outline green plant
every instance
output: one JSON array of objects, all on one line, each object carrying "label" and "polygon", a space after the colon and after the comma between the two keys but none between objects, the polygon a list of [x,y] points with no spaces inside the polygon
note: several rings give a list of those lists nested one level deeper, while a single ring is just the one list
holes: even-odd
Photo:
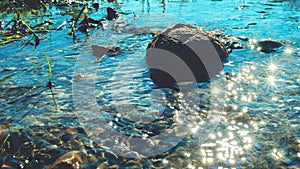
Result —
[{"label": "green plant", "polygon": [[56,101],[54,92],[53,91],[53,83],[51,81],[52,76],[52,72],[51,63],[49,58],[45,52],[46,61],[47,59],[48,71],[48,82],[47,86],[49,87],[51,94],[53,102],[55,106],[55,110],[58,110],[58,105]]}]

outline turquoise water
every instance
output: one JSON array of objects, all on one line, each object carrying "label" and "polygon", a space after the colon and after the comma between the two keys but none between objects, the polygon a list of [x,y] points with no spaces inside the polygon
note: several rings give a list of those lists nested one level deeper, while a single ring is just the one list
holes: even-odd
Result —
[{"label": "turquoise water", "polygon": [[[108,22],[105,31],[93,29],[90,37],[78,32],[75,44],[68,34],[69,26],[65,29],[46,34],[37,49],[29,45],[21,50],[21,46],[26,40],[17,41],[0,47],[0,116],[2,148],[0,156],[2,165],[6,164],[14,168],[48,168],[63,154],[76,150],[83,152],[80,168],[115,167],[130,168],[259,168],[300,167],[300,124],[300,86],[300,38],[299,30],[300,4],[297,0],[284,2],[233,0],[229,1],[166,1],[140,1],[112,3],[103,3],[98,12],[90,10],[90,16],[96,18],[104,17],[106,8],[112,6],[120,13],[122,21],[136,28],[147,27],[148,31],[159,30],[169,25],[182,22],[200,26],[206,31],[216,31],[236,37],[246,37],[251,39],[247,42],[240,41],[244,48],[233,51],[229,56],[229,61],[225,65],[224,72],[231,74],[229,78],[222,74],[210,83],[200,83],[197,90],[178,92],[168,89],[157,89],[148,76],[148,70],[144,58],[147,45],[153,38],[152,34],[121,33],[111,30]],[[112,139],[103,129],[108,126],[125,135],[149,138],[163,132],[168,128],[174,128],[177,133],[177,127],[183,120],[187,125],[185,129],[189,133],[179,142],[173,137],[165,142],[179,143],[174,147],[166,152],[157,154],[153,157],[147,157],[139,154],[140,147],[133,145],[129,141],[123,145]],[[75,99],[90,103],[96,103],[96,109],[90,107],[85,110],[94,113],[95,117],[102,116],[108,121],[106,126],[100,126],[90,118],[82,116]],[[102,58],[101,62],[91,54],[90,47],[93,44],[109,47],[114,46],[119,47],[122,51]],[[284,46],[271,53],[263,53],[257,50],[257,41],[271,39],[283,42]],[[45,54],[50,58],[53,76],[51,81],[55,84],[53,90],[58,107],[57,111],[50,91],[46,86],[48,81],[48,67]],[[54,28],[70,17],[60,15],[67,10],[54,7],[51,10],[54,16],[45,19],[55,20]],[[78,87],[73,85],[78,81],[88,82],[92,80],[92,92],[87,89],[82,93]],[[131,159],[114,151],[125,147],[129,154],[138,154],[139,159]],[[210,119],[209,113],[218,115],[217,124],[204,128]],[[7,131],[20,135],[10,134],[10,145],[21,147],[17,149],[10,148],[3,137]],[[81,68],[92,73],[82,75]],[[41,19],[32,17],[32,22]],[[133,13],[139,16],[134,20]],[[145,122],[154,121],[151,125]],[[102,139],[96,141],[92,137]],[[187,95],[188,100],[182,98]],[[93,145],[92,141],[98,143]],[[146,151],[151,151],[144,147]]]}]

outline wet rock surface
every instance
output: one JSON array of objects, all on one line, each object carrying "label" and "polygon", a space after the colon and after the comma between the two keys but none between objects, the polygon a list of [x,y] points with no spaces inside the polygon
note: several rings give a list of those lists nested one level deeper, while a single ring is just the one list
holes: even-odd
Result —
[{"label": "wet rock surface", "polygon": [[284,44],[278,41],[272,40],[262,40],[260,41],[259,41],[257,45],[258,45],[258,50],[265,53],[270,53],[275,51],[275,49],[282,47]]},{"label": "wet rock surface", "polygon": [[[222,63],[225,62],[228,56],[228,53],[223,44],[215,37],[213,35],[206,32],[199,27],[185,24],[177,24],[166,29],[155,37],[149,44],[147,48],[146,61],[150,69],[150,76],[156,85],[160,87],[168,87],[173,86],[176,82],[180,82],[191,81],[192,78],[185,78],[185,76],[191,76],[189,75],[180,75],[179,79],[175,79],[171,76],[169,72],[163,71],[158,69],[157,66],[161,65],[161,62],[164,62],[167,68],[173,67],[177,69],[183,69],[185,65],[191,70],[197,82],[205,81],[209,81],[211,77],[214,77],[223,68]],[[182,67],[178,67],[178,62],[172,60],[176,60],[181,59],[186,64]],[[212,66],[216,68],[213,71],[209,71],[207,66]],[[163,52],[166,51],[172,55],[174,55],[167,58],[166,53]]]}]

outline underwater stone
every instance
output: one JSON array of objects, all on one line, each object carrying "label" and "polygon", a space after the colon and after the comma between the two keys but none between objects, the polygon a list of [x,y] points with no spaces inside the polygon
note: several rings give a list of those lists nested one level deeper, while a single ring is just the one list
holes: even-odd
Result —
[{"label": "underwater stone", "polygon": [[75,169],[79,168],[80,164],[83,164],[84,161],[83,161],[82,157],[81,157],[83,153],[81,153],[78,151],[70,151],[58,158],[49,169],[53,169],[66,168]]},{"label": "underwater stone", "polygon": [[3,146],[5,148],[6,152],[6,153],[11,154],[17,153],[17,152],[22,145],[22,141],[20,137],[21,135],[21,133],[17,132],[11,132],[9,135],[9,136],[6,141]]},{"label": "underwater stone", "polygon": [[[159,34],[148,44],[146,56],[146,61],[150,70],[150,77],[158,87],[171,87],[175,84],[181,82],[190,82],[195,80],[198,82],[208,81],[222,70],[223,70],[223,63],[227,61],[228,53],[222,43],[214,36],[203,30],[199,27],[186,24],[177,24],[166,29]],[[186,69],[186,65],[191,71],[193,77],[184,73],[182,69]],[[174,71],[170,73],[168,71],[160,69],[162,66],[169,70]],[[169,74],[175,75],[177,77],[172,76]],[[180,62],[181,65],[177,64]]]},{"label": "underwater stone", "polygon": [[109,20],[117,19],[118,18],[118,14],[115,9],[114,9],[110,7],[108,7],[107,10],[107,15],[106,19]]},{"label": "underwater stone", "polygon": [[296,147],[297,152],[300,152],[300,145],[299,143]]}]

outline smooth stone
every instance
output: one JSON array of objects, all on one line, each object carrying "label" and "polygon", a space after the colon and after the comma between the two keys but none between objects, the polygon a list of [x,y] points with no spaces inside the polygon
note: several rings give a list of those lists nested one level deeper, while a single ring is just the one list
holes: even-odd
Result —
[{"label": "smooth stone", "polygon": [[79,151],[70,151],[60,157],[54,162],[52,166],[49,167],[49,169],[58,169],[62,168],[69,169],[76,169],[80,168],[80,164],[83,164],[83,160]]},{"label": "smooth stone", "polygon": [[150,70],[150,77],[157,86],[161,88],[172,88],[176,84],[183,82],[191,82],[195,81],[200,82],[210,81],[210,79],[215,77],[219,72],[223,70],[223,63],[227,61],[228,53],[223,44],[223,43],[210,33],[206,32],[199,27],[186,24],[177,24],[166,29],[159,34],[148,44],[146,56],[145,58]]},{"label": "smooth stone", "polygon": [[300,154],[300,145],[299,143],[296,147],[297,152],[299,152]]},{"label": "smooth stone", "polygon": [[0,167],[3,169],[13,169],[13,168],[5,164],[4,164]]},{"label": "smooth stone", "polygon": [[270,40],[263,40],[258,42],[258,47],[259,51],[266,53],[270,53],[274,52],[276,48],[282,47],[284,44],[278,41]]}]

